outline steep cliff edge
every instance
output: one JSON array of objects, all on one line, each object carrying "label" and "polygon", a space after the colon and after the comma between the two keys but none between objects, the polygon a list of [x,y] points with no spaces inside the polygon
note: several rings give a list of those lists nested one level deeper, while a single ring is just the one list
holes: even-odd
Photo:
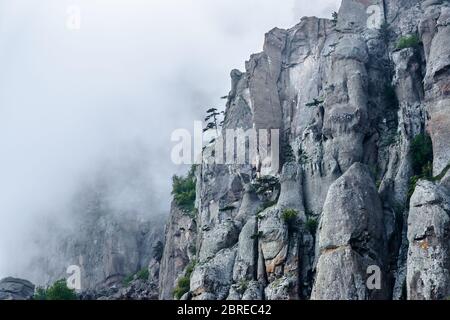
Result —
[{"label": "steep cliff edge", "polygon": [[[160,298],[172,298],[176,286],[184,281],[183,299],[442,299],[450,296],[450,249],[448,168],[450,159],[450,2],[438,0],[343,0],[336,21],[304,17],[297,26],[287,30],[275,29],[266,34],[263,52],[250,56],[245,72],[231,71],[232,86],[227,101],[223,133],[228,129],[280,129],[280,171],[268,175],[261,164],[233,165],[216,164],[206,161],[196,167],[196,216],[185,214],[174,204],[166,231],[166,245],[161,265]],[[204,160],[215,146],[214,142],[204,150]],[[372,274],[381,278],[369,286]]]}]

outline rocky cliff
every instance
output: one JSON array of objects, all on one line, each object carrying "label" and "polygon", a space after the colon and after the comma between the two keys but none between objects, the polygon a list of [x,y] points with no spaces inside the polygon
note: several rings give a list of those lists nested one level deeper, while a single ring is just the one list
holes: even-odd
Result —
[{"label": "rocky cliff", "polygon": [[[306,18],[289,30],[275,29],[266,34],[263,52],[251,56],[244,73],[233,69],[223,129],[280,129],[280,170],[268,177],[259,165],[228,165],[205,163],[196,167],[196,215],[186,214],[174,203],[167,229],[160,281],[160,298],[169,299],[184,286],[184,299],[443,299],[450,296],[450,123],[450,2],[439,0],[344,0],[335,20]],[[213,143],[204,150],[205,155],[216,147]]]},{"label": "rocky cliff", "polygon": [[[244,73],[233,69],[221,136],[227,140],[226,130],[279,130],[268,146],[258,145],[254,160],[249,153],[247,164],[214,164],[221,138],[211,141],[203,150],[203,163],[195,166],[186,179],[180,177],[164,233],[161,221],[148,215],[149,203],[140,207],[140,201],[117,206],[117,199],[130,192],[117,186],[129,185],[130,177],[140,177],[139,184],[147,179],[139,171],[119,177],[117,170],[89,186],[84,187],[74,202],[74,218],[64,230],[55,221],[55,227],[48,229],[38,246],[46,248],[46,254],[37,256],[30,279],[40,284],[49,283],[66,276],[66,266],[73,264],[83,268],[81,299],[156,299],[211,300],[279,300],[283,299],[346,300],[388,299],[435,300],[450,298],[450,0],[343,0],[340,10],[332,19],[304,18],[290,30],[274,29],[266,34],[263,51],[250,57]],[[35,286],[26,280],[7,278],[0,281],[0,299],[31,299]],[[269,148],[280,161],[279,169],[269,170],[264,158]],[[259,131],[258,140],[266,140]],[[48,242],[48,232],[55,241]]]}]

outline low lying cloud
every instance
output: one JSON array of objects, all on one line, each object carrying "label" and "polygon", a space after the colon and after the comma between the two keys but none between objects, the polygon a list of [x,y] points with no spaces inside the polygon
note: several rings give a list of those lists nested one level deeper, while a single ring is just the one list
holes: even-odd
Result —
[{"label": "low lying cloud", "polygon": [[[151,193],[152,204],[145,202],[140,210],[152,215],[168,214],[171,175],[181,169],[170,164],[170,133],[177,128],[190,128],[194,120],[201,119],[205,110],[211,106],[222,106],[224,102],[219,98],[229,91],[229,71],[234,68],[243,69],[244,62],[250,54],[261,50],[264,33],[275,26],[289,27],[297,23],[302,15],[316,15],[330,17],[340,1],[334,0],[303,1],[247,0],[238,2],[222,0],[17,0],[0,0],[0,188],[0,276],[24,274],[21,267],[32,254],[36,255],[32,245],[33,235],[44,228],[47,220],[64,224],[70,213],[69,207],[85,176],[96,176],[106,163],[121,164],[111,174],[121,175],[127,165],[136,165],[136,154],[145,159],[138,166],[147,182],[133,186],[136,179],[120,178],[122,197],[114,197],[115,205],[127,208],[136,205],[135,200],[147,192]],[[77,6],[80,11],[79,29],[68,28],[68,6]]]}]

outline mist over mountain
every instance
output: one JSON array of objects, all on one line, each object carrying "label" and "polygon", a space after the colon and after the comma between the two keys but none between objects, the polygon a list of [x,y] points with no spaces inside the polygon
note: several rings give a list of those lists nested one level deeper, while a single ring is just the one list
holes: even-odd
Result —
[{"label": "mist over mountain", "polygon": [[[450,0],[388,0],[296,1],[280,2],[250,0],[237,4],[226,1],[81,1],[69,10],[76,19],[65,25],[67,3],[45,2],[46,6],[27,6],[31,1],[0,2],[0,60],[3,68],[0,77],[0,232],[0,300],[238,300],[444,300],[450,298]],[[191,166],[176,166],[171,160],[171,134],[176,129],[193,130],[194,120],[205,119],[206,132],[217,137],[203,144],[202,161]]]},{"label": "mist over mountain", "polygon": [[[153,221],[155,217],[165,217],[169,212],[171,175],[186,170],[170,163],[170,133],[177,128],[190,127],[194,120],[202,119],[208,106],[223,106],[222,96],[227,93],[229,85],[228,72],[233,68],[243,66],[243,57],[261,49],[263,32],[274,26],[290,26],[303,15],[329,16],[337,7],[339,1],[320,1],[310,4],[305,1],[288,1],[281,7],[277,1],[246,1],[237,7],[228,1],[167,1],[117,0],[102,1],[0,0],[0,146],[2,151],[0,161],[0,277],[12,275],[31,278],[39,282],[46,277],[39,266],[30,263],[48,254],[46,246],[55,245],[82,225],[78,218],[87,214],[79,208],[92,200],[80,201],[78,195],[101,192],[109,213],[125,218]],[[80,30],[67,29],[68,6],[79,6],[81,14]],[[52,269],[51,274],[60,273],[68,261],[61,261],[57,271]]]}]

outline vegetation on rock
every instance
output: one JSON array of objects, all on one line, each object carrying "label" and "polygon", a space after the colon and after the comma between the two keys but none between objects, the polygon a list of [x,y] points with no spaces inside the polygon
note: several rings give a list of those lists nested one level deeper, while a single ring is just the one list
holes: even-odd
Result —
[{"label": "vegetation on rock", "polygon": [[142,269],[136,273],[136,278],[142,280],[147,281],[149,278],[149,272],[148,268],[144,268]]},{"label": "vegetation on rock", "polygon": [[285,209],[282,213],[281,217],[290,230],[294,229],[295,225],[296,222],[299,214],[298,211],[297,211],[293,209]]},{"label": "vegetation on rock", "polygon": [[418,134],[413,140],[411,144],[411,150],[412,164],[413,170],[415,175],[431,176],[429,170],[430,165],[433,161],[433,152],[432,141],[429,135],[425,134]]},{"label": "vegetation on rock", "polygon": [[318,226],[318,220],[316,218],[310,217],[308,218],[307,219],[305,225],[306,229],[314,236],[316,233]]},{"label": "vegetation on rock", "polygon": [[218,134],[218,129],[223,125],[223,121],[219,121],[219,117],[224,115],[224,112],[219,112],[217,108],[211,108],[206,111],[207,115],[205,118],[206,126],[203,130],[203,132],[206,132],[210,130],[215,130]]},{"label": "vegetation on rock", "polygon": [[332,14],[332,20],[331,20],[334,25],[336,25],[338,21],[338,14],[335,10]]},{"label": "vegetation on rock", "polygon": [[400,38],[397,44],[396,48],[399,50],[407,48],[414,48],[419,46],[420,44],[420,40],[418,36],[416,35],[408,35],[410,36],[405,36]]},{"label": "vegetation on rock", "polygon": [[411,177],[408,191],[408,199],[410,199],[416,187],[417,182],[421,179],[433,180],[433,170],[432,166],[433,160],[433,152],[432,141],[429,135],[425,134],[418,134],[413,140],[411,144],[411,152],[412,168],[415,175]]},{"label": "vegetation on rock", "polygon": [[195,168],[193,165],[186,177],[182,177],[175,175],[173,176],[172,181],[173,181],[172,186],[173,189],[172,192],[173,197],[176,204],[179,208],[187,213],[195,213],[196,185],[195,172]]},{"label": "vegetation on rock", "polygon": [[57,281],[51,286],[47,288],[40,287],[36,289],[36,292],[33,299],[36,300],[77,300],[77,296],[74,290],[67,287],[66,279],[62,279]]},{"label": "vegetation on rock", "polygon": [[190,288],[190,279],[195,267],[196,263],[196,261],[192,261],[186,268],[185,275],[178,280],[177,285],[174,290],[174,296],[178,301],[185,294],[189,292]]}]

